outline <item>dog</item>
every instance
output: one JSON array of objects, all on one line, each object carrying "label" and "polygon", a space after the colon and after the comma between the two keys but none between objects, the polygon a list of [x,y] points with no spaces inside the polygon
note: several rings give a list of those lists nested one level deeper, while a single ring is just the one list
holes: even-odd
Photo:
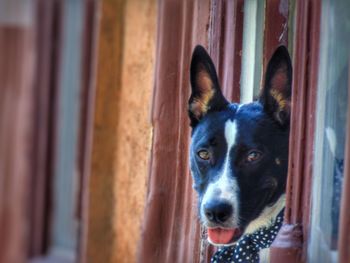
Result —
[{"label": "dog", "polygon": [[[291,103],[292,65],[287,48],[283,46],[278,47],[272,56],[268,64],[259,98],[251,103],[245,104],[231,103],[223,96],[214,64],[205,49],[201,46],[196,46],[193,52],[190,69],[190,78],[192,93],[189,100],[188,111],[192,129],[190,151],[190,166],[193,179],[193,187],[197,193],[198,199],[199,218],[201,223],[207,230],[208,242],[218,247],[231,248],[230,259],[238,258],[237,262],[256,262],[260,259],[256,254],[261,249],[268,247],[275,237],[282,223],[288,165],[288,155]],[[253,250],[244,248],[242,254],[238,255],[242,249],[242,243],[248,243],[254,246]],[[258,234],[271,233],[268,241],[264,242]],[[256,240],[262,240],[257,246]],[[269,232],[272,225],[274,231]]]}]

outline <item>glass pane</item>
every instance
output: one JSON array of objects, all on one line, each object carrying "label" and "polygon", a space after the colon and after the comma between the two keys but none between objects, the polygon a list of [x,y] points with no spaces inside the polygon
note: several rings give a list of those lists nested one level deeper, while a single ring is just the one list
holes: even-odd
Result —
[{"label": "glass pane", "polygon": [[322,5],[321,30],[320,61],[318,85],[318,91],[316,117],[315,152],[313,184],[311,233],[309,249],[309,258],[310,262],[335,262],[337,246],[340,204],[343,179],[344,156],[346,132],[348,91],[349,66],[350,50],[349,46],[350,42],[350,2],[346,0],[333,1],[329,0],[323,0]]},{"label": "glass pane", "polygon": [[322,180],[322,196],[326,197],[326,201],[321,207],[321,218],[320,216],[321,229],[328,229],[324,232],[326,241],[331,249],[335,249],[337,244],[338,234],[339,210],[343,177],[344,148],[345,144],[348,86],[350,29],[350,1],[342,0],[344,1],[330,1],[322,7],[329,9],[328,13],[329,35],[328,39],[327,62],[326,72],[320,72],[320,74],[327,74],[327,80],[324,84],[320,83],[319,88],[326,88],[325,103],[324,125],[323,130],[324,134],[323,147],[323,157],[321,163],[323,167]]},{"label": "glass pane", "polygon": [[74,258],[77,247],[78,222],[75,216],[76,202],[78,183],[76,167],[76,151],[78,143],[78,134],[80,98],[79,95],[81,85],[80,80],[81,49],[83,18],[83,0],[66,0],[64,4],[64,24],[61,65],[61,75],[59,91],[58,130],[58,136],[55,170],[55,176],[53,184],[53,221],[52,228],[50,253],[56,256],[64,257],[70,259]]},{"label": "glass pane", "polygon": [[241,90],[241,103],[247,103],[258,97],[262,73],[262,61],[264,21],[265,1],[257,0],[250,0],[248,1],[244,1],[244,16],[243,35],[242,58]]}]

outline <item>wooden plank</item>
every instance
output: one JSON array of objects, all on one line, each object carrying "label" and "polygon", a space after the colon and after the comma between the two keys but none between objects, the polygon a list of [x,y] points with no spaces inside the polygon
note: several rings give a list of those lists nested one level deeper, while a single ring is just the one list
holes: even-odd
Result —
[{"label": "wooden plank", "polygon": [[91,172],[89,180],[88,221],[89,223],[86,250],[86,262],[112,262],[115,243],[114,220],[115,205],[114,187],[115,175],[116,131],[118,120],[118,103],[120,90],[121,78],[123,34],[124,12],[125,0],[105,0],[101,2],[101,18],[99,27],[97,59],[96,88],[93,140],[91,163]]},{"label": "wooden plank", "polygon": [[34,118],[33,155],[32,169],[33,175],[31,178],[30,193],[30,229],[29,236],[30,242],[29,257],[41,256],[48,247],[50,212],[50,207],[51,201],[49,193],[53,171],[54,146],[50,143],[55,140],[55,134],[54,130],[56,118],[55,117],[55,112],[57,105],[57,93],[60,40],[60,29],[61,7],[60,3],[53,1],[38,1],[36,23],[36,49],[37,53],[35,75],[35,94],[34,98],[36,107],[34,109]]},{"label": "wooden plank", "polygon": [[89,186],[88,217],[84,222],[88,222],[87,230],[87,244],[86,255],[82,255],[86,262],[135,262],[144,211],[148,175],[149,153],[151,145],[152,131],[149,117],[153,85],[156,24],[156,10],[157,4],[155,0],[141,1],[137,0],[125,1],[116,1],[106,0],[101,2],[101,20],[99,24],[100,31],[98,38],[97,85],[92,154],[92,163]]},{"label": "wooden plank", "polygon": [[[0,196],[0,239],[0,262],[24,262],[27,255],[27,242],[28,224],[27,205],[28,191],[30,183],[31,165],[32,158],[31,154],[33,129],[31,121],[33,117],[32,112],[34,106],[33,101],[33,80],[34,56],[35,52],[34,47],[34,29],[32,24],[17,24],[13,22],[17,17],[12,17],[9,24],[5,24],[2,16],[0,27],[0,78],[1,82],[0,89]],[[4,9],[3,4],[0,4],[0,9]]]},{"label": "wooden plank", "polygon": [[207,29],[209,21],[209,1],[198,0],[194,1],[180,1],[167,0],[158,2],[158,33],[156,59],[155,86],[153,97],[152,122],[154,129],[149,181],[142,235],[139,251],[138,262],[198,262],[200,258],[199,252],[199,238],[200,230],[197,220],[195,203],[195,196],[191,186],[192,182],[189,174],[188,157],[188,151],[190,127],[187,112],[189,93],[189,71],[190,59],[193,48],[197,43],[207,46]]},{"label": "wooden plank", "polygon": [[287,46],[288,42],[288,27],[289,5],[289,0],[266,0],[265,19],[264,41],[263,60],[263,72],[265,72],[267,64],[269,60],[273,53],[279,45],[283,45]]},{"label": "wooden plank", "polygon": [[243,27],[243,11],[244,1],[242,0],[236,1],[217,0],[211,1],[209,33],[208,47],[209,51],[217,70],[219,79],[224,95],[233,102],[239,102],[240,96],[240,85],[241,75],[242,53]]},{"label": "wooden plank", "polygon": [[122,65],[120,93],[118,104],[118,116],[116,156],[115,162],[116,176],[114,184],[115,188],[115,208],[114,229],[116,233],[116,243],[114,249],[113,262],[135,262],[139,242],[141,238],[141,227],[146,203],[145,198],[146,197],[150,154],[152,137],[152,128],[150,120],[151,103],[154,79],[156,32],[156,14],[157,0],[128,0],[125,6],[125,20],[123,32],[123,61]]}]

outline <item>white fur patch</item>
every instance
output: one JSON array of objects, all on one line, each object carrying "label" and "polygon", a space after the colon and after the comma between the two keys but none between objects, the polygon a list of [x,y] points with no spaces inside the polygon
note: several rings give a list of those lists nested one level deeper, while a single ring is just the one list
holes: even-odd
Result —
[{"label": "white fur patch", "polygon": [[249,234],[253,233],[259,229],[260,228],[264,227],[268,227],[274,223],[274,219],[277,217],[278,213],[282,210],[285,205],[285,194],[283,194],[277,201],[274,205],[265,208],[261,213],[258,218],[250,222],[245,231],[244,234]]},{"label": "white fur patch", "polygon": [[[239,207],[238,196],[238,185],[236,179],[232,177],[231,172],[231,166],[230,153],[236,142],[237,132],[237,125],[235,121],[227,120],[225,126],[225,137],[227,144],[227,150],[225,160],[219,176],[218,180],[214,182],[209,184],[207,190],[203,196],[202,207],[201,211],[204,212],[203,208],[206,203],[213,199],[223,199],[232,204],[234,212],[232,217],[231,223],[238,224],[238,211]],[[202,218],[205,218],[204,214],[202,214]],[[220,192],[219,196],[216,194]]]},{"label": "white fur patch", "polygon": [[267,263],[270,262],[270,248],[264,248],[266,249],[261,249],[259,252],[259,260],[260,258],[259,262],[263,263]]},{"label": "white fur patch", "polygon": [[236,121],[227,120],[225,126],[225,137],[227,144],[227,154],[226,156],[228,157],[230,151],[234,145],[236,141],[237,133],[237,126]]}]

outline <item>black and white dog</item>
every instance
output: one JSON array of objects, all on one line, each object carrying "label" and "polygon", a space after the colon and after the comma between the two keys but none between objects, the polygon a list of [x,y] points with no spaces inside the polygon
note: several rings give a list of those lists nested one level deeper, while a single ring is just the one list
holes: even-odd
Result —
[{"label": "black and white dog", "polygon": [[229,103],[221,93],[220,86],[213,62],[203,47],[197,46],[193,53],[190,72],[192,92],[189,102],[189,113],[192,129],[192,138],[190,150],[190,163],[195,189],[198,195],[200,221],[207,228],[208,240],[211,244],[232,249],[229,254],[224,248],[221,255],[216,255],[216,261],[227,255],[221,262],[255,262],[259,260],[257,253],[271,244],[283,221],[278,216],[282,217],[285,200],[284,194],[285,190],[288,165],[288,152],[291,100],[291,92],[292,70],[291,62],[287,49],[281,45],[275,52],[269,62],[265,76],[265,83],[258,100],[248,104]]}]

